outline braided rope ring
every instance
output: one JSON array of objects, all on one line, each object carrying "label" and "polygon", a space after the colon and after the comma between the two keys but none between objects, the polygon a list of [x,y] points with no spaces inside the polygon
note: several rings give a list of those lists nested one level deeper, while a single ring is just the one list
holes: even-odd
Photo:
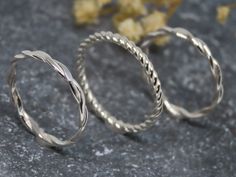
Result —
[{"label": "braided rope ring", "polygon": [[[12,97],[14,103],[17,108],[20,118],[22,122],[29,131],[36,136],[38,140],[47,146],[54,147],[59,147],[69,145],[74,143],[79,138],[81,133],[84,131],[87,121],[88,117],[87,108],[85,104],[85,100],[84,95],[82,90],[76,81],[72,76],[70,72],[67,67],[63,64],[56,60],[51,58],[48,54],[42,51],[30,51],[22,51],[21,54],[15,55],[14,59],[11,66],[10,73],[8,79]],[[79,130],[72,136],[67,140],[61,140],[54,136],[45,132],[31,116],[26,112],[24,108],[23,103],[18,90],[16,87],[16,64],[18,61],[28,59],[28,58],[35,59],[44,62],[48,64],[63,77],[64,80],[68,83],[72,93],[76,100],[79,105],[80,111]]]},{"label": "braided rope ring", "polygon": [[[80,44],[78,58],[77,63],[77,67],[78,77],[80,84],[84,91],[87,101],[90,106],[91,110],[100,118],[106,122],[112,129],[120,133],[134,133],[145,130],[155,124],[159,115],[161,114],[163,106],[162,93],[160,82],[157,74],[153,68],[153,66],[146,55],[134,43],[130,41],[125,37],[118,34],[114,34],[110,32],[102,32],[104,31],[91,35]],[[103,107],[97,100],[93,94],[86,77],[85,68],[85,50],[95,43],[105,41],[113,43],[120,46],[125,49],[129,51],[139,62],[144,70],[146,75],[150,82],[148,82],[152,90],[154,97],[154,108],[150,115],[145,115],[145,121],[141,123],[135,124],[126,123],[121,120],[119,120],[108,112]]]},{"label": "braided rope ring", "polygon": [[207,58],[209,62],[211,71],[214,79],[216,83],[216,92],[211,104],[199,110],[191,112],[182,107],[173,104],[168,101],[167,97],[163,94],[164,100],[164,104],[168,111],[174,116],[180,118],[197,118],[201,117],[205,115],[213,109],[222,100],[223,94],[222,74],[220,66],[216,59],[213,57],[211,52],[207,45],[200,39],[196,37],[193,36],[190,32],[185,29],[181,28],[177,28],[165,27],[156,31],[149,33],[146,37],[141,43],[140,45],[142,49],[148,53],[148,48],[153,41],[155,39],[160,36],[171,34],[190,42],[193,46],[197,48],[201,54]]}]

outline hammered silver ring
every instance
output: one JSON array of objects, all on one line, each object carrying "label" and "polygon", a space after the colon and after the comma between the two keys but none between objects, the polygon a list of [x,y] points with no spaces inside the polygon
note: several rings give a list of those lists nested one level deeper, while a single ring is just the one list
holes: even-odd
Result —
[{"label": "hammered silver ring", "polygon": [[[81,134],[84,130],[88,119],[88,114],[84,95],[82,90],[79,85],[73,77],[68,69],[65,65],[54,59],[46,53],[42,51],[32,51],[26,50],[15,56],[12,62],[8,79],[9,84],[11,91],[11,95],[14,103],[16,107],[21,120],[24,125],[31,133],[35,135],[40,142],[47,146],[54,147],[60,147],[69,145],[74,143],[79,138]],[[68,82],[71,91],[78,104],[80,117],[79,122],[79,128],[74,135],[66,140],[61,140],[53,135],[45,132],[39,125],[26,111],[24,107],[22,99],[16,86],[16,63],[26,59],[34,59],[46,63],[52,67],[55,71],[59,73],[66,82]]]},{"label": "hammered silver ring", "polygon": [[189,42],[195,47],[196,47],[201,54],[207,58],[209,63],[212,74],[216,84],[216,88],[215,95],[210,105],[203,108],[199,110],[193,111],[192,112],[182,107],[176,105],[169,102],[166,96],[163,93],[164,104],[167,109],[174,117],[183,118],[197,118],[201,117],[205,115],[215,108],[215,106],[219,104],[221,101],[223,97],[223,93],[222,72],[219,64],[215,58],[213,56],[208,46],[200,39],[194,36],[188,31],[186,29],[180,28],[162,27],[164,28],[161,28],[156,31],[149,33],[142,41],[140,45],[143,50],[147,53],[149,52],[148,48],[154,40],[158,37],[165,35],[173,35],[177,37],[185,40]]},{"label": "hammered silver ring", "polygon": [[[125,37],[118,34],[114,34],[111,32],[105,32],[96,32],[95,34],[91,35],[80,44],[78,57],[77,64],[78,79],[80,84],[84,91],[87,101],[90,106],[91,110],[100,118],[106,122],[112,129],[120,133],[134,133],[145,130],[150,127],[154,125],[162,111],[163,105],[161,85],[157,74],[147,56],[143,53],[141,49],[134,44],[134,43],[130,41]],[[131,53],[139,62],[145,72],[146,75],[149,80],[148,84],[149,84],[153,93],[154,103],[154,108],[150,114],[145,116],[145,120],[141,123],[133,124],[123,122],[125,121],[120,120],[112,115],[106,110],[104,108],[98,101],[93,94],[89,84],[87,80],[85,69],[85,51],[92,45],[96,43],[102,41],[110,42],[122,47]]]}]

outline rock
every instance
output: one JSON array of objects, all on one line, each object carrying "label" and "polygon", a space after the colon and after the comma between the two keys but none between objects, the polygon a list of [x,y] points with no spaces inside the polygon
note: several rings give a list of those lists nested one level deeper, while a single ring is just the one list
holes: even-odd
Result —
[{"label": "rock", "polygon": [[[235,24],[236,16],[234,12],[225,26],[218,24],[215,18],[217,3],[210,1],[193,1],[184,2],[170,22],[170,26],[180,26],[189,30],[195,35],[203,39],[209,46],[221,65],[224,76],[225,95],[221,104],[207,116],[193,121],[178,121],[165,112],[161,116],[155,127],[145,132],[124,136],[113,132],[91,113],[86,131],[77,144],[60,150],[48,149],[39,145],[34,137],[23,126],[19,120],[17,112],[10,99],[6,78],[11,58],[23,50],[43,50],[66,65],[71,69],[72,73],[76,78],[75,64],[78,46],[82,40],[95,31],[106,30],[113,30],[111,26],[111,19],[104,17],[99,25],[77,28],[74,24],[71,13],[72,9],[72,2],[51,0],[43,1],[33,0],[9,1],[0,1],[0,58],[0,176],[16,177],[49,176],[55,177],[62,176],[79,177],[88,176],[160,176],[164,177],[175,176],[189,176],[193,177],[204,176],[212,176],[217,177],[228,176],[233,177],[236,173],[236,95],[235,88],[236,64],[235,59],[236,41]],[[91,86],[98,98],[108,110],[123,120],[133,122],[142,121],[145,114],[152,108],[152,99],[141,75],[139,65],[128,53],[118,47],[105,43],[101,43],[90,49],[87,58],[87,71]],[[62,137],[68,136],[76,129],[77,107],[67,86],[60,77],[47,66],[37,62],[27,61],[18,66],[18,84],[28,112],[49,132]],[[201,56],[191,47],[180,40],[175,40],[170,44],[151,52],[150,58],[153,62],[161,80],[163,89],[173,102],[192,108],[197,108],[210,102],[212,92],[211,75],[207,61]],[[216,1],[220,4],[224,1]]]}]

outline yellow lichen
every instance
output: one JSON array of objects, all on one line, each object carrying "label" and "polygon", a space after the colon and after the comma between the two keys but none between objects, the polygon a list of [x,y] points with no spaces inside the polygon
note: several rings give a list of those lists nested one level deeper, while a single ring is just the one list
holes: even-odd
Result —
[{"label": "yellow lichen", "polygon": [[119,24],[117,28],[119,33],[125,36],[129,39],[135,42],[138,42],[140,40],[143,33],[143,30],[141,24],[139,22],[135,22],[132,18],[129,18],[125,20],[120,23]]}]

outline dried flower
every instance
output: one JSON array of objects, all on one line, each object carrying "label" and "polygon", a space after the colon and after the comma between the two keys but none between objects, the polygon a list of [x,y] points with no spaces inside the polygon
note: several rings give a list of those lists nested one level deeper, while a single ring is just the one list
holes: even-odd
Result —
[{"label": "dried flower", "polygon": [[111,0],[97,0],[98,5],[101,7],[110,3],[111,3]]},{"label": "dried flower", "polygon": [[[157,11],[156,11],[151,14],[147,16],[142,18],[141,21],[142,26],[144,30],[144,34],[142,35],[145,35],[162,27],[166,26],[166,19],[167,15],[165,13]],[[169,40],[169,36],[161,36],[156,39],[154,43],[157,45],[162,46],[166,44]]]},{"label": "dried flower", "polygon": [[169,0],[169,4],[165,7],[167,7],[167,19],[168,19],[173,16],[173,15],[176,11],[178,7],[179,7],[182,2],[182,0]]},{"label": "dried flower", "polygon": [[[89,24],[97,22],[98,16],[115,12],[112,18],[114,25],[116,29],[120,34],[124,35],[135,42],[139,42],[141,38],[145,36],[148,33],[156,30],[166,25],[168,20],[173,14],[176,10],[179,5],[181,4],[182,0],[118,0],[114,1],[110,0],[75,0],[74,12],[76,23],[80,25],[85,24]],[[165,45],[169,41],[169,37],[162,36],[158,38],[155,42],[155,44],[160,45]],[[110,2],[112,6],[103,6],[108,4]],[[158,11],[157,9],[162,9],[162,11]]]},{"label": "dried flower", "polygon": [[143,0],[143,3],[150,3],[154,4],[157,8],[163,8],[163,6],[166,10],[167,15],[167,19],[169,19],[175,12],[177,8],[181,5],[182,1],[183,0]]},{"label": "dried flower", "polygon": [[228,6],[220,6],[218,7],[217,8],[217,21],[222,24],[226,24],[225,23],[227,20],[229,16],[230,11],[230,7]]},{"label": "dried flower", "polygon": [[74,8],[73,10],[76,22],[76,24],[80,25],[84,24],[88,24],[95,23],[99,14],[100,8],[98,5],[96,0],[76,0],[74,3]]},{"label": "dried flower", "polygon": [[113,21],[113,25],[115,26],[116,30],[120,24],[121,23],[128,18],[127,17],[125,14],[121,13],[118,13],[114,15],[112,19]]},{"label": "dried flower", "polygon": [[118,32],[123,35],[127,37],[129,39],[135,42],[138,42],[143,34],[143,30],[141,24],[139,22],[135,22],[132,18],[129,18],[125,20],[118,25]]},{"label": "dried flower", "polygon": [[151,14],[142,18],[141,21],[141,23],[144,29],[144,33],[146,34],[157,29],[166,25],[166,14],[162,12],[158,11],[156,11]]},{"label": "dried flower", "polygon": [[143,3],[142,4],[142,0],[118,0],[119,12],[119,13],[123,14],[128,17],[135,17],[141,15],[143,15],[147,13],[147,11]]},{"label": "dried flower", "polygon": [[217,14],[216,18],[219,23],[224,24],[225,24],[229,17],[231,10],[236,8],[236,3],[232,3],[223,5],[217,7]]},{"label": "dried flower", "polygon": [[74,5],[73,12],[75,17],[76,23],[77,25],[90,24],[95,23],[98,21],[98,17],[103,6],[112,1],[110,0],[75,0]]},{"label": "dried flower", "polygon": [[158,46],[165,46],[168,42],[169,44],[170,38],[170,36],[162,36],[158,37],[156,40],[155,38],[154,44],[156,44]]}]

